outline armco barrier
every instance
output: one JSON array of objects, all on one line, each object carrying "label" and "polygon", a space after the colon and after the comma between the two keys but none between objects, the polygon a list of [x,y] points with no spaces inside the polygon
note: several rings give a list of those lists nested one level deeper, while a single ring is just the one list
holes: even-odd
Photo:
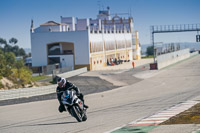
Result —
[{"label": "armco barrier", "polygon": [[[57,85],[51,85],[47,86],[36,87],[26,88],[13,89],[7,90],[0,90],[0,101],[3,100],[15,99],[20,98],[25,98],[34,96],[38,96],[48,94],[57,92],[56,91],[56,89]],[[87,67],[83,68],[69,72],[64,73],[62,74],[57,75],[59,76],[63,76],[61,77],[67,78],[78,75],[82,73],[87,72],[87,68],[85,68]]]}]

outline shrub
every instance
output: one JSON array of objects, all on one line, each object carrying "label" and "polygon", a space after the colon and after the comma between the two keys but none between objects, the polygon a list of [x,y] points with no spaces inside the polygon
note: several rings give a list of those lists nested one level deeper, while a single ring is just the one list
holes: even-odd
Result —
[{"label": "shrub", "polygon": [[12,69],[12,74],[10,78],[16,83],[25,84],[23,85],[27,84],[30,84],[32,79],[32,73],[28,68],[24,67],[18,69],[16,68]]},{"label": "shrub", "polygon": [[0,80],[0,89],[5,87],[3,85]]}]

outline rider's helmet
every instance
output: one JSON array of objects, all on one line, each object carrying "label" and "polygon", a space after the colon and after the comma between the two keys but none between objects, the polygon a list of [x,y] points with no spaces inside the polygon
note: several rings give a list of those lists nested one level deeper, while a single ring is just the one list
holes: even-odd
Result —
[{"label": "rider's helmet", "polygon": [[59,87],[59,88],[63,88],[64,87],[66,83],[66,79],[61,77],[59,77],[57,81],[57,83]]}]

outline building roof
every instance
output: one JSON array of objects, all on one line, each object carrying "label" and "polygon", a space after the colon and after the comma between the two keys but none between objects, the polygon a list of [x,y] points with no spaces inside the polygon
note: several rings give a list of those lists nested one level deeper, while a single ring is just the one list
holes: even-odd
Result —
[{"label": "building roof", "polygon": [[49,21],[45,23],[40,25],[41,26],[55,26],[62,25],[66,25],[68,24],[53,22],[55,21]]}]

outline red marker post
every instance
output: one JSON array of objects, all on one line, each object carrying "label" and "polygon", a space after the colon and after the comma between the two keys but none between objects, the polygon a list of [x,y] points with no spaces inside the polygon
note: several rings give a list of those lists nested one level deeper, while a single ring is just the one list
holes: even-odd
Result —
[{"label": "red marker post", "polygon": [[132,63],[133,69],[135,67],[135,63],[133,61]]}]

